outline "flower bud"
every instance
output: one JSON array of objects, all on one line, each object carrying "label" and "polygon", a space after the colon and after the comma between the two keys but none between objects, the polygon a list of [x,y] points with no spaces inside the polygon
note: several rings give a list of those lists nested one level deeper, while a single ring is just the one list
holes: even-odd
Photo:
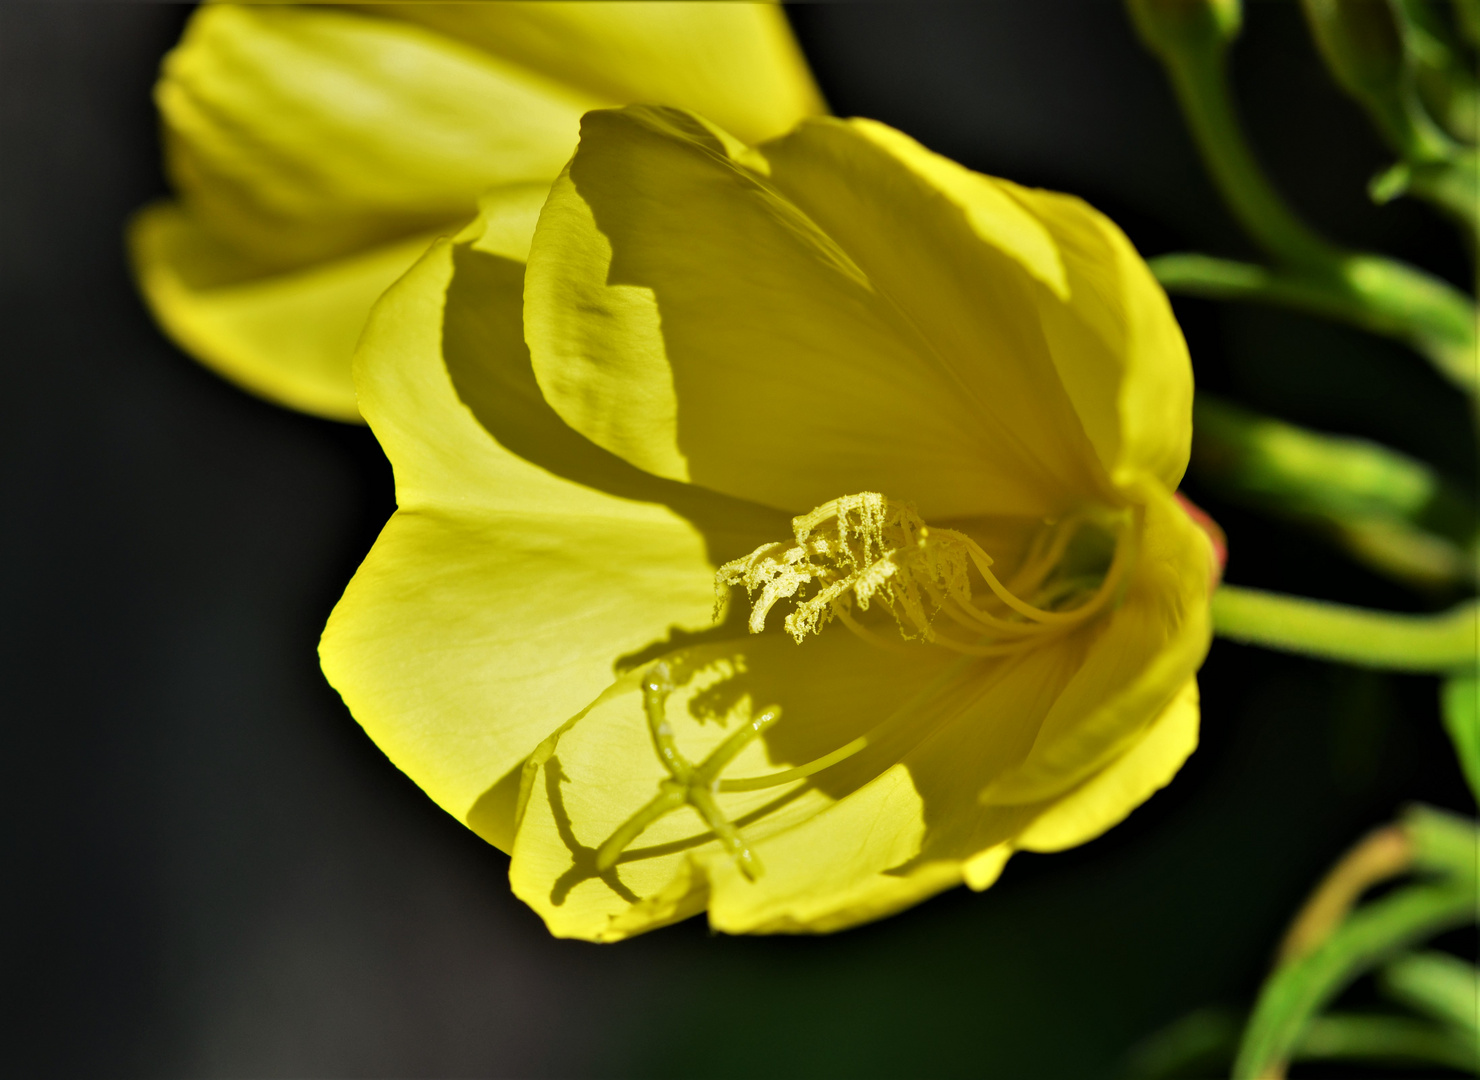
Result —
[{"label": "flower bud", "polygon": [[1127,0],[1128,11],[1145,45],[1165,61],[1177,54],[1209,50],[1220,51],[1238,35],[1242,20],[1242,0]]},{"label": "flower bud", "polygon": [[1464,38],[1474,47],[1480,48],[1480,0],[1456,0],[1454,10],[1459,29]]},{"label": "flower bud", "polygon": [[1196,404],[1193,461],[1198,478],[1221,496],[1308,524],[1333,537],[1356,559],[1399,579],[1429,586],[1448,585],[1471,578],[1474,564],[1464,551],[1473,533],[1474,510],[1466,498],[1419,461],[1364,440],[1321,434],[1248,412],[1203,395]]},{"label": "flower bud", "polygon": [[1355,97],[1367,101],[1391,96],[1402,79],[1405,61],[1401,31],[1389,0],[1302,0],[1301,4],[1312,33],[1330,71],[1341,86]]}]

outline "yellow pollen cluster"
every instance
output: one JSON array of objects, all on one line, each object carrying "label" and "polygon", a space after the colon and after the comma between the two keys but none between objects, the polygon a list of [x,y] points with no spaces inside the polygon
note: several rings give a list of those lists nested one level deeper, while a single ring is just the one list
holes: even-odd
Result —
[{"label": "yellow pollen cluster", "polygon": [[[1128,545],[1118,542],[1110,568],[1095,588],[1044,586],[1082,521],[1068,520],[1042,534],[1008,588],[992,571],[993,560],[973,539],[956,530],[930,528],[912,507],[871,491],[837,498],[793,520],[794,543],[773,542],[722,566],[715,575],[719,603],[723,605],[731,586],[744,585],[753,604],[748,626],[753,634],[761,632],[772,608],[781,600],[796,600],[783,625],[799,644],[836,617],[857,635],[884,646],[895,645],[858,622],[855,615],[877,603],[890,613],[904,638],[923,640],[972,655],[993,656],[1016,652],[1044,634],[1069,629],[1106,605],[1125,569]],[[933,623],[941,612],[973,634],[974,640],[960,640],[937,631]],[[971,585],[973,568],[991,591],[984,608],[978,604]],[[1087,601],[1064,611],[1059,604],[1086,590],[1094,593]],[[1019,593],[1038,594],[1052,607],[1038,607],[1021,599]]]}]

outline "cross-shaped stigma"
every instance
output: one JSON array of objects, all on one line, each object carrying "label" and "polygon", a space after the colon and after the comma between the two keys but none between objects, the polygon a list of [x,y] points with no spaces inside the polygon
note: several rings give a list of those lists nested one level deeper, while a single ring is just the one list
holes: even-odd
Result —
[{"label": "cross-shaped stigma", "polygon": [[693,806],[749,880],[756,880],[762,873],[761,864],[748,847],[738,829],[725,816],[714,795],[720,786],[720,774],[752,740],[781,717],[779,707],[770,707],[726,737],[700,764],[694,765],[680,753],[667,717],[666,702],[674,688],[668,663],[660,661],[648,669],[642,680],[643,702],[653,746],[669,777],[659,782],[659,794],[624,822],[597,850],[596,867],[603,872],[615,866],[622,852],[647,828],[661,818],[685,805]]}]

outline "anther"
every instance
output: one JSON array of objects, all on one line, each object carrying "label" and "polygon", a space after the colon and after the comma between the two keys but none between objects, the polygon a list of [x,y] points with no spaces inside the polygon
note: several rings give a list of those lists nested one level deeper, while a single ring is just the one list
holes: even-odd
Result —
[{"label": "anther", "polygon": [[[911,505],[894,502],[877,493],[867,492],[836,499],[792,520],[794,544],[770,543],[719,568],[715,586],[722,603],[732,585],[744,585],[753,603],[749,625],[753,634],[762,631],[771,609],[781,600],[794,600],[784,628],[799,643],[836,618],[858,636],[885,647],[895,647],[862,624],[856,616],[877,602],[892,616],[903,639],[923,640],[970,656],[1003,656],[1077,626],[1109,600],[1125,567],[1127,546],[1117,542],[1115,557],[1096,590],[1093,583],[1059,581],[1046,585],[1086,519],[1074,515],[1036,537],[1024,562],[1010,584],[998,578],[992,557],[964,532],[928,526]],[[941,611],[975,637],[965,642],[939,632],[933,624]],[[986,589],[985,604],[999,606],[992,611],[973,596],[972,571]],[[1062,609],[1059,602],[1092,593],[1084,604]],[[1024,592],[1040,602],[1024,600]]]}]

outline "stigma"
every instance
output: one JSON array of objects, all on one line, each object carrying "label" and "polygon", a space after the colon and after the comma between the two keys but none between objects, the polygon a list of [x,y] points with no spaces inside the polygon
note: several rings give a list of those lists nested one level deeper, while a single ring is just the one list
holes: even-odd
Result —
[{"label": "stigma", "polygon": [[[1079,513],[1042,524],[1021,563],[1006,581],[998,576],[993,558],[965,532],[928,526],[913,506],[870,491],[836,498],[792,520],[793,541],[769,543],[720,567],[716,574],[717,616],[735,585],[743,585],[751,602],[749,631],[760,633],[777,604],[790,601],[783,628],[800,644],[835,620],[863,639],[890,649],[922,642],[970,655],[1001,656],[1019,652],[1076,628],[1117,600],[1130,560],[1133,533],[1124,515]],[[882,610],[893,622],[898,634],[879,633],[880,620],[861,617],[872,610]],[[948,633],[936,625],[943,615],[953,626]]]}]

